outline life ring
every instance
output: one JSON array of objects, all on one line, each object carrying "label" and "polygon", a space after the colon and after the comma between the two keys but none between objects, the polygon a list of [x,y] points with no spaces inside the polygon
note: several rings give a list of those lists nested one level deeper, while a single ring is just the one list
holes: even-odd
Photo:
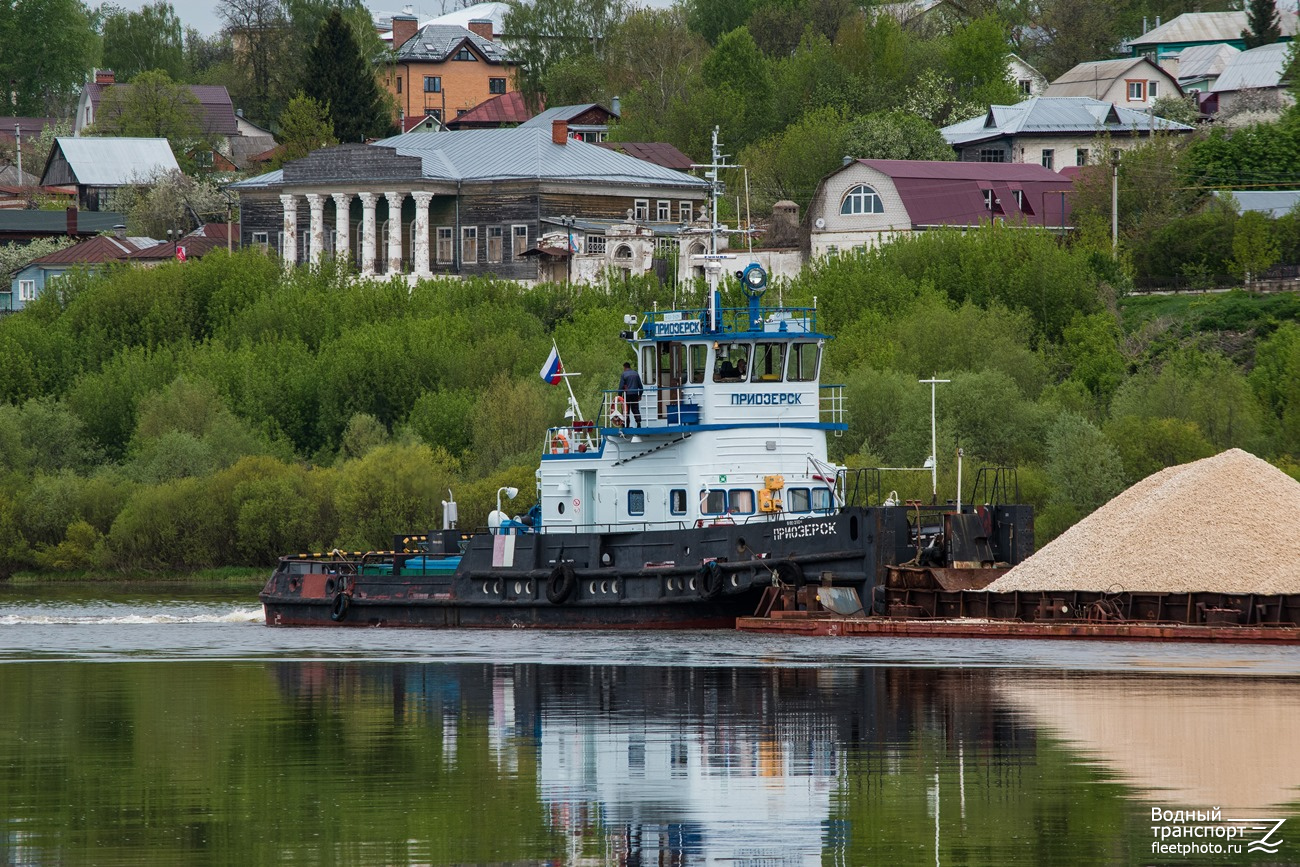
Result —
[{"label": "life ring", "polygon": [[720,595],[724,585],[724,576],[720,565],[715,559],[703,563],[697,573],[701,595],[705,600],[711,600]]},{"label": "life ring", "polygon": [[784,560],[776,563],[772,568],[776,578],[784,584],[792,585],[797,588],[805,585],[805,577],[802,567],[796,562],[789,560]]},{"label": "life ring", "polygon": [[563,432],[558,432],[552,437],[551,444],[551,454],[565,454],[569,452],[570,448],[569,440]]},{"label": "life ring", "polygon": [[622,395],[615,395],[610,414],[611,425],[615,427],[621,427],[625,426],[627,417],[627,409],[626,402]]},{"label": "life ring", "polygon": [[341,591],[335,595],[331,608],[331,621],[339,622],[345,619],[350,603],[351,597],[346,593]]},{"label": "life ring", "polygon": [[551,572],[548,581],[546,593],[548,601],[554,604],[561,604],[568,600],[576,587],[576,575],[572,565],[566,562],[557,564]]}]

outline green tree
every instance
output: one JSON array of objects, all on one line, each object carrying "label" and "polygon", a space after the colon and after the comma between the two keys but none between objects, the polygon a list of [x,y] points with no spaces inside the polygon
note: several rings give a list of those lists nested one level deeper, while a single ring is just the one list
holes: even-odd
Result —
[{"label": "green tree", "polygon": [[1237,219],[1232,241],[1232,265],[1234,273],[1244,279],[1245,284],[1249,286],[1254,278],[1278,262],[1280,257],[1280,245],[1272,231],[1272,219],[1257,211],[1246,211]]},{"label": "green tree", "polygon": [[150,70],[162,70],[175,80],[183,80],[186,72],[183,37],[181,23],[171,3],[166,0],[159,0],[136,11],[113,9],[105,16],[102,29],[104,65],[114,70],[118,81],[127,82],[140,73]]},{"label": "green tree", "polygon": [[685,5],[688,24],[693,31],[699,34],[712,45],[724,35],[747,23],[754,10],[754,0],[689,0]]},{"label": "green tree", "polygon": [[725,113],[718,119],[723,139],[729,147],[740,148],[762,137],[774,122],[772,115],[774,84],[769,68],[748,30],[742,27],[724,35],[704,62],[702,69],[704,80],[718,97],[716,107]]},{"label": "green tree", "polygon": [[94,29],[88,7],[79,0],[8,0],[0,3],[0,84],[4,84],[6,110],[21,116],[48,116],[65,115],[75,103],[86,72],[95,64],[100,52],[100,40]]},{"label": "green tree", "polygon": [[515,85],[529,105],[536,108],[542,104],[548,74],[554,65],[575,58],[588,58],[590,62],[600,62],[604,58],[607,44],[619,21],[625,18],[630,7],[626,0],[552,0],[542,3],[528,3],[521,0],[510,0],[510,7],[503,20],[503,29],[512,36],[512,57],[516,64]]},{"label": "green tree", "polygon": [[1281,35],[1280,22],[1275,0],[1247,0],[1246,9],[1247,29],[1240,33],[1247,50],[1276,42]]},{"label": "green tree", "polygon": [[336,8],[325,19],[306,58],[304,73],[304,93],[329,109],[335,138],[341,142],[355,142],[387,133],[392,127],[386,101],[380,90],[372,66],[363,55],[350,25]]},{"label": "green tree", "polygon": [[279,119],[279,139],[282,146],[282,152],[275,158],[273,168],[277,168],[285,163],[302,157],[317,149],[334,145],[338,143],[334,135],[328,108],[300,91],[288,104]]},{"label": "green tree", "polygon": [[847,134],[847,154],[859,159],[895,159],[941,161],[956,159],[955,152],[935,126],[919,116],[900,110],[863,115],[850,122]]},{"label": "green tree", "polygon": [[214,144],[213,136],[203,131],[200,120],[202,115],[199,102],[187,85],[176,83],[162,70],[150,70],[137,75],[131,84],[110,87],[104,92],[95,122],[87,134],[116,136],[166,138],[179,164],[184,168],[195,168],[194,155],[211,150]]},{"label": "green tree", "polygon": [[952,81],[959,101],[983,107],[992,104],[1012,104],[1019,101],[1021,95],[1016,86],[1010,79],[1007,66],[1008,38],[1006,23],[998,14],[988,13],[964,25],[954,27],[942,43],[942,67],[946,77]]},{"label": "green tree", "polygon": [[235,62],[229,67],[235,77],[230,80],[232,96],[247,109],[250,118],[268,127],[285,104],[280,97],[290,70],[302,68],[293,63],[289,49],[291,43],[289,22],[281,0],[226,0],[220,7],[220,13],[226,24],[225,33],[237,47]]},{"label": "green tree", "polygon": [[1035,523],[1036,539],[1040,544],[1051,539],[1119,493],[1124,488],[1124,473],[1122,460],[1116,449],[1100,431],[1085,419],[1065,412],[1057,419],[1048,432],[1046,469],[1051,493],[1046,507]]},{"label": "green tree", "polygon": [[739,156],[740,163],[748,169],[753,206],[765,214],[777,200],[793,200],[806,210],[820,179],[838,167],[848,144],[848,123],[842,109],[832,108],[813,109],[786,129],[742,150]]}]

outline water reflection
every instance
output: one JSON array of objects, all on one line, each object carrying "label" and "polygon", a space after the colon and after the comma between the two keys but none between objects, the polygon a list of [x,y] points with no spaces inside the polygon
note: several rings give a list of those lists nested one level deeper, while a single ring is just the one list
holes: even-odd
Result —
[{"label": "water reflection", "polygon": [[[320,864],[775,865],[1132,863],[1150,860],[1150,805],[1267,809],[1280,817],[1294,812],[1300,685],[1295,680],[883,667],[677,666],[367,662],[307,661],[2,664],[0,672],[0,864]],[[1272,860],[1285,864],[1300,848],[1293,844]]]}]

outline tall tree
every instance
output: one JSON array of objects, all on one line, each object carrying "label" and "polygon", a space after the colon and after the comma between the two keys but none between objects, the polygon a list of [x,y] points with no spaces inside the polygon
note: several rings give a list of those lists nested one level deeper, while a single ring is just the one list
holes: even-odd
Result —
[{"label": "tall tree", "polygon": [[1280,22],[1275,0],[1249,0],[1246,7],[1247,29],[1241,33],[1247,50],[1276,42],[1281,34]]},{"label": "tall tree", "polygon": [[138,137],[167,138],[179,163],[189,169],[190,154],[203,150],[210,150],[214,143],[200,126],[201,111],[199,102],[188,86],[174,82],[164,71],[152,70],[138,74],[131,84],[110,87],[104,93],[90,134]]},{"label": "tall tree", "polygon": [[105,15],[102,32],[103,44],[103,64],[115,72],[119,81],[128,81],[141,72],[154,69],[163,70],[174,79],[181,80],[185,74],[185,58],[181,23],[171,3],[166,0],[159,0],[133,12],[114,8]]},{"label": "tall tree", "polygon": [[305,60],[303,93],[327,107],[336,139],[342,142],[360,142],[368,136],[383,135],[391,129],[391,113],[377,82],[373,65],[364,57],[351,27],[336,8],[325,19]]},{"label": "tall tree", "polygon": [[284,163],[305,156],[313,150],[337,144],[327,106],[323,105],[300,91],[289,103],[279,119],[279,136],[283,151],[274,161],[272,168],[277,168]]},{"label": "tall tree", "polygon": [[609,38],[618,23],[628,16],[629,6],[627,0],[551,0],[547,2],[527,3],[522,0],[511,0],[509,10],[504,18],[503,29],[512,36],[512,56],[516,64],[515,85],[532,107],[539,107],[545,92],[545,82],[551,66],[576,58],[586,58],[593,63],[603,60]]},{"label": "tall tree", "polygon": [[31,116],[67,116],[73,107],[85,73],[98,59],[100,45],[88,8],[78,0],[0,0],[0,83],[5,86],[6,113]]},{"label": "tall tree", "polygon": [[268,126],[280,111],[283,70],[288,67],[287,48],[290,33],[288,19],[280,0],[225,0],[220,13],[226,23],[226,32],[232,40],[236,61],[234,71],[240,74],[240,80],[232,81],[232,93],[245,107],[253,119]]}]

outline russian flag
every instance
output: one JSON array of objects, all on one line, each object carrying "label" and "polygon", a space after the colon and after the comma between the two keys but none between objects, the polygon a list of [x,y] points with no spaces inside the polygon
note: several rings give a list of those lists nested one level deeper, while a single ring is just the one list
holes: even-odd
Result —
[{"label": "russian flag", "polygon": [[554,385],[559,384],[562,378],[561,375],[563,371],[557,347],[553,347],[547,359],[540,372],[540,377],[549,384]]}]

